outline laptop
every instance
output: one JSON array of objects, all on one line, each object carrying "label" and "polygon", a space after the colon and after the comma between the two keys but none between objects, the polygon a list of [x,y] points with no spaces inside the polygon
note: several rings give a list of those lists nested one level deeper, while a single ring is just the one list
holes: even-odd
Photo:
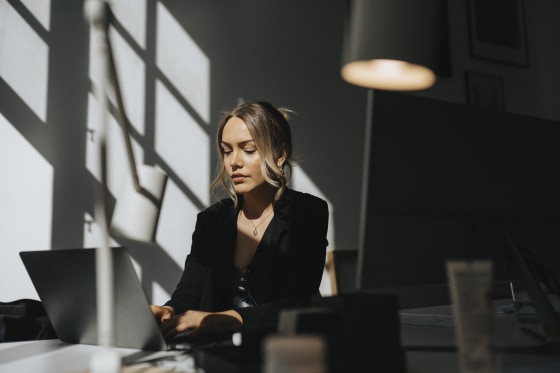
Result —
[{"label": "laptop", "polygon": [[[67,343],[74,343],[98,345],[97,326],[95,249],[79,248],[20,252],[20,256],[43,305],[60,340]],[[115,321],[115,347],[132,348],[153,351],[176,349],[190,349],[188,339],[181,335],[168,342],[163,338],[157,321],[150,309],[148,300],[134,268],[129,251],[124,247],[112,247],[114,269]],[[221,340],[227,340],[227,336],[219,336]]]},{"label": "laptop", "polygon": [[[560,342],[560,318],[549,298],[540,285],[538,276],[528,265],[525,259],[524,259],[518,246],[512,238],[506,227],[502,226],[501,230],[510,254],[513,264],[518,270],[520,279],[524,283],[537,315],[539,319],[539,328],[538,332],[542,332],[545,341],[549,342],[553,342],[557,344]],[[525,328],[528,329],[527,324],[525,324]]]}]

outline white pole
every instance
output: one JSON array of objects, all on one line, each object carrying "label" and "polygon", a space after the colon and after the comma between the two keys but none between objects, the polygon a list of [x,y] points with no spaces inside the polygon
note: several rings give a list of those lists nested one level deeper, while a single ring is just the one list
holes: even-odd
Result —
[{"label": "white pole", "polygon": [[108,105],[107,90],[109,75],[109,64],[108,47],[106,43],[107,21],[107,4],[102,0],[87,0],[84,4],[84,14],[90,25],[93,57],[99,61],[99,80],[93,84],[99,106],[100,122],[98,128],[100,162],[99,167],[101,182],[101,193],[96,194],[95,203],[95,219],[98,223],[102,233],[102,241],[96,252],[97,318],[99,345],[104,348],[98,354],[94,355],[90,363],[91,373],[116,373],[120,371],[120,358],[116,351],[112,348],[115,343],[115,326],[113,281],[113,266],[112,255],[109,245],[109,235],[106,211],[107,171],[107,162],[106,139],[108,120]]},{"label": "white pole", "polygon": [[368,186],[370,182],[370,167],[371,145],[371,141],[373,122],[373,110],[374,90],[370,88],[367,92],[366,115],[363,158],[362,170],[361,203],[358,238],[358,265],[355,282],[357,288],[361,288],[361,284],[363,273],[363,262],[365,247],[365,238],[368,205]]}]

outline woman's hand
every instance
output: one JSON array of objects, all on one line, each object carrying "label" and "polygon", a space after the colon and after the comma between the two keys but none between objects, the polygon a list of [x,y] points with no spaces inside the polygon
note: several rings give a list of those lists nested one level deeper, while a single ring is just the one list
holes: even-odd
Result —
[{"label": "woman's hand", "polygon": [[175,316],[175,312],[173,308],[169,306],[150,305],[151,310],[154,315],[160,324],[170,319]]},{"label": "woman's hand", "polygon": [[232,333],[238,331],[243,322],[240,314],[232,310],[215,313],[200,311],[189,310],[181,314],[173,317],[161,323],[161,330],[166,340],[171,339],[178,334],[187,331],[186,336],[193,337],[203,334],[211,334]]}]

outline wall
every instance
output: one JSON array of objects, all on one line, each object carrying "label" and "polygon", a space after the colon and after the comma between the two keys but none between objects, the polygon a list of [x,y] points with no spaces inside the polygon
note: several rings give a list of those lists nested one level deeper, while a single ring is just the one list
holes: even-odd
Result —
[{"label": "wall", "polygon": [[[296,152],[300,157],[294,177],[294,187],[323,196],[331,207],[330,250],[357,249],[365,116],[367,91],[342,82],[339,73],[345,0],[307,2],[294,0],[184,1],[140,0],[113,4],[118,22],[111,32],[128,115],[134,127],[133,135],[138,163],[154,164],[164,169],[170,176],[157,242],[151,246],[119,241],[113,244],[127,244],[133,251],[148,294],[155,303],[165,300],[175,285],[188,249],[196,212],[213,202],[207,191],[215,165],[214,142],[215,124],[222,110],[242,100],[264,99],[297,111],[292,123]],[[18,257],[18,251],[95,246],[100,240],[94,219],[93,202],[99,183],[95,150],[98,131],[94,96],[95,64],[90,65],[91,41],[81,2],[69,0],[32,1],[0,0],[0,170],[3,174],[0,186],[0,301],[36,296]],[[560,5],[552,0],[525,2],[529,64],[526,68],[474,58],[469,54],[466,9],[464,2],[449,1],[452,76],[440,78],[434,88],[417,94],[465,103],[464,71],[487,73],[503,78],[505,110],[559,120],[560,107],[555,104],[560,95],[559,74],[560,51],[553,47],[560,27],[555,21]],[[118,128],[113,119],[110,129],[111,149],[110,191],[115,199],[127,181],[127,170]]]}]

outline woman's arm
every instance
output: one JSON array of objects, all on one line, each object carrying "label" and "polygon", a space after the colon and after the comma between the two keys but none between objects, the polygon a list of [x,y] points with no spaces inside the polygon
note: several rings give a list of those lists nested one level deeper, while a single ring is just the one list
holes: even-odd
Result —
[{"label": "woman's arm", "polygon": [[290,275],[281,280],[294,297],[308,298],[314,295],[318,295],[320,285],[325,267],[326,253],[328,243],[327,237],[329,213],[327,203],[323,200],[316,197],[304,194],[300,200],[294,203],[292,222],[290,228],[290,251],[289,261]]},{"label": "woman's arm", "polygon": [[186,259],[182,275],[170,299],[164,306],[169,306],[174,310],[174,314],[180,314],[189,309],[198,309],[199,307],[204,285],[204,280],[208,270],[209,262],[209,236],[210,236],[208,224],[203,213],[199,213],[197,219],[192,238],[191,250]]}]

